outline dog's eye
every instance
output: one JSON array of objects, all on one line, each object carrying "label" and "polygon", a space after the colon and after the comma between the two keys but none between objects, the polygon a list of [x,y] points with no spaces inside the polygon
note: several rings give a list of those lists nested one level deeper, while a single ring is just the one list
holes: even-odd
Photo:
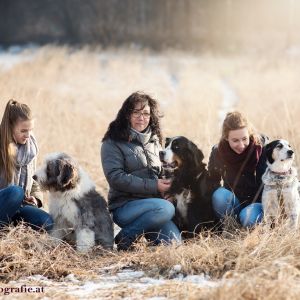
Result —
[{"label": "dog's eye", "polygon": [[281,149],[283,148],[283,145],[282,144],[278,144],[276,147],[276,148]]}]

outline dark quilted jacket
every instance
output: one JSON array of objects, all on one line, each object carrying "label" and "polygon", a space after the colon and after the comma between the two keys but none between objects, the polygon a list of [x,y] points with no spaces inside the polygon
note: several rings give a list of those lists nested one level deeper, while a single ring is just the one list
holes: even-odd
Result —
[{"label": "dark quilted jacket", "polygon": [[108,203],[110,211],[123,205],[129,201],[134,200],[155,197],[160,197],[157,188],[157,181],[161,168],[161,163],[159,159],[159,152],[161,148],[158,137],[154,135],[143,145],[137,138],[133,137],[131,141],[116,141],[108,139],[103,142],[101,149],[101,158],[103,170],[109,185]]},{"label": "dark quilted jacket", "polygon": [[[264,147],[258,163],[256,169],[254,173],[247,173],[242,171],[238,179],[237,176],[239,175],[230,166],[223,163],[219,156],[218,145],[215,145],[212,149],[209,160],[208,167],[210,182],[214,190],[221,186],[221,180],[223,180],[223,185],[227,190],[233,191],[243,207],[244,207],[250,204],[255,200],[255,202],[261,202],[262,185],[261,178],[266,168],[266,160],[265,151]],[[268,139],[264,136],[261,137],[263,146],[265,145]]]}]

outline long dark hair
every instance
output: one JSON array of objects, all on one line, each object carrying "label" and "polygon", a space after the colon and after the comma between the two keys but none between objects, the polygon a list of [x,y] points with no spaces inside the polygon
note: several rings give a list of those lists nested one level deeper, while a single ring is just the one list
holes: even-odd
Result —
[{"label": "long dark hair", "polygon": [[102,142],[109,138],[113,140],[121,140],[128,141],[130,134],[130,116],[132,112],[138,103],[142,103],[142,106],[149,105],[150,109],[150,118],[149,125],[151,129],[152,133],[157,135],[161,145],[162,143],[162,137],[159,120],[161,117],[159,113],[157,101],[148,95],[142,92],[135,92],[130,95],[124,102],[120,110],[119,111],[115,120],[111,122],[102,140]]}]

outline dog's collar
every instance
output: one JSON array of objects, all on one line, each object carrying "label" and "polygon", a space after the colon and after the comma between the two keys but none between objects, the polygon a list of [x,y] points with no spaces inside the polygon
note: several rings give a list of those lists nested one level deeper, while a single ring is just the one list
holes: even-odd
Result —
[{"label": "dog's collar", "polygon": [[273,174],[278,175],[283,175],[283,176],[291,174],[291,171],[293,170],[289,169],[289,170],[285,172],[281,172],[269,171]]}]

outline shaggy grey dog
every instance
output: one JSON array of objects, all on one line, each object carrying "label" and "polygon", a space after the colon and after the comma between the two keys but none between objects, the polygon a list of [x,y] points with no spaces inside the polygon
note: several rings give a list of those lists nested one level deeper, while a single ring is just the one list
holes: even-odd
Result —
[{"label": "shaggy grey dog", "polygon": [[50,235],[76,245],[76,249],[81,252],[88,251],[92,246],[99,245],[106,249],[112,249],[114,240],[113,235],[113,224],[108,210],[106,201],[95,189],[95,185],[86,173],[82,169],[71,157],[64,153],[53,153],[46,157],[44,165],[38,169],[33,177],[40,185],[42,190],[49,191],[49,211],[54,220],[54,226]]}]

